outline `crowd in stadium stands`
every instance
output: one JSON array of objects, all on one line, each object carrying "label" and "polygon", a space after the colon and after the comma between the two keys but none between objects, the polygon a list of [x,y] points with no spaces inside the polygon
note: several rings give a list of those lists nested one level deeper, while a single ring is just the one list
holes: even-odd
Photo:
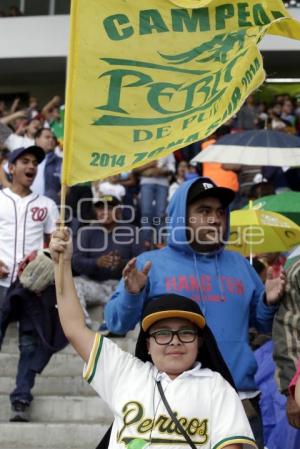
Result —
[{"label": "crowd in stadium stands", "polygon": [[[141,229],[140,239],[141,247],[146,250],[163,245],[164,241],[159,241],[157,236],[164,223],[165,212],[168,202],[181,183],[201,175],[211,178],[218,184],[231,188],[237,193],[232,209],[240,208],[253,198],[287,190],[300,190],[300,170],[290,168],[233,165],[229,166],[208,163],[198,164],[191,161],[199,151],[204,151],[208,145],[215,142],[221,135],[246,130],[268,128],[300,136],[300,93],[293,97],[288,94],[279,94],[274,97],[272,103],[256,102],[253,95],[249,96],[245,103],[237,115],[206,139],[179,150],[169,156],[126,173],[96,182],[71,187],[68,192],[67,201],[72,219],[72,226],[78,228],[85,224],[86,220],[92,220],[96,217],[93,202],[101,193],[101,186],[115,196],[124,208],[123,216]],[[0,173],[0,185],[4,188],[10,186],[10,179],[7,167],[7,159],[9,152],[17,148],[36,144],[42,147],[46,154],[45,159],[39,168],[37,176],[31,187],[34,192],[47,195],[59,205],[61,163],[63,155],[63,117],[64,109],[60,96],[55,96],[41,108],[36,97],[31,96],[25,106],[17,97],[10,105],[0,100],[0,124],[1,164],[3,168]]]},{"label": "crowd in stadium stands", "polygon": [[[212,164],[208,163],[200,164],[192,161],[194,156],[225,134],[267,128],[300,136],[300,92],[294,96],[287,94],[277,94],[270,104],[256,101],[253,95],[249,96],[238,113],[207,139],[176,151],[170,155],[128,172],[108,178],[69,187],[67,193],[67,223],[72,230],[74,242],[73,271],[79,298],[84,311],[87,325],[108,334],[105,322],[101,324],[92,321],[87,310],[90,305],[100,303],[104,305],[109,299],[122,275],[122,271],[129,260],[142,252],[163,247],[166,242],[166,237],[162,230],[165,224],[165,215],[168,202],[175,192],[185,181],[194,179],[202,175],[211,178],[218,185],[230,188],[236,192],[236,197],[230,208],[238,209],[245,205],[249,200],[290,190],[300,191],[300,169],[292,168]],[[56,219],[57,211],[55,204],[59,206],[61,186],[60,182],[62,162],[64,152],[63,129],[64,107],[62,99],[57,95],[42,107],[36,97],[31,96],[25,105],[18,97],[10,104],[0,100],[0,192],[16,201],[17,195],[12,195],[11,186],[16,184],[16,159],[11,160],[11,155],[17,148],[27,148],[36,145],[44,151],[43,160],[38,160],[30,173],[25,171],[28,185],[34,194],[50,197]],[[266,280],[266,267],[272,266],[277,276],[286,260],[286,255],[273,254],[254,261],[254,266],[262,280]],[[13,404],[14,419],[26,416],[24,411],[31,401],[30,390],[34,381],[33,377],[25,400],[18,401]],[[9,286],[6,280],[11,268],[1,263],[2,251],[0,247],[0,301]],[[133,244],[124,241],[124,222],[130,235],[136,237]],[[297,415],[300,419],[300,409],[287,412],[290,423]],[[14,267],[14,273],[9,282],[14,283],[18,274]],[[20,263],[26,254],[20,254],[15,263]],[[281,389],[284,394],[288,394],[287,383]],[[43,218],[35,211],[37,221]],[[0,225],[6,220],[5,214]],[[299,347],[296,352],[299,358]],[[118,237],[118,227],[121,231]]]},{"label": "crowd in stadium stands", "polygon": [[[191,160],[200,151],[205,151],[208,145],[217,141],[219,137],[227,133],[233,133],[248,130],[268,128],[300,136],[300,92],[293,97],[289,94],[277,94],[270,104],[255,101],[255,97],[250,95],[238,113],[233,118],[205,140],[176,151],[169,156],[126,173],[96,182],[71,187],[68,192],[67,201],[78,228],[83,224],[85,219],[93,219],[94,214],[93,199],[101,194],[101,186],[104,181],[108,182],[113,192],[117,192],[118,199],[124,206],[123,214],[127,219],[131,217],[133,224],[142,228],[141,237],[144,248],[148,249],[161,244],[155,237],[164,223],[164,216],[168,202],[180,184],[186,180],[202,175],[209,177],[219,184],[233,189],[237,193],[232,209],[241,208],[250,199],[272,193],[278,193],[285,190],[300,190],[300,170],[287,168],[254,166],[248,167],[236,165],[230,167],[219,164],[197,164]],[[63,126],[64,108],[60,96],[55,96],[45,105],[41,107],[36,97],[31,96],[25,106],[17,97],[10,105],[0,100],[0,133],[1,163],[4,168],[0,173],[0,186],[7,187],[10,183],[6,160],[9,152],[17,148],[36,144],[42,147],[47,155],[32,186],[33,191],[50,197],[59,205],[61,163],[63,155]],[[91,202],[85,201],[81,202],[81,211],[76,205],[81,198],[90,198]]]}]

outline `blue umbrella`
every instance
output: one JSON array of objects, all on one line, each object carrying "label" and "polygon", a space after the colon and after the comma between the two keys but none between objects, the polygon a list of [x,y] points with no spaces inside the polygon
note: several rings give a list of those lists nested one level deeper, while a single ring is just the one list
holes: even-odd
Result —
[{"label": "blue umbrella", "polygon": [[287,133],[266,129],[261,130],[252,130],[228,134],[219,139],[215,144],[209,146],[195,157],[192,161],[199,162],[208,162],[229,163],[245,165],[278,166],[300,166],[300,138]]}]

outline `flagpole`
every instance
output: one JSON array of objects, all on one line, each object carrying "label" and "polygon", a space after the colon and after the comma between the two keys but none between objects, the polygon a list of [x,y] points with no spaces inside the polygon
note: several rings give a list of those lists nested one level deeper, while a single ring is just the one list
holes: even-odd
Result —
[{"label": "flagpole", "polygon": [[[68,165],[70,164],[69,158],[71,135],[71,122],[70,118],[71,114],[70,111],[73,107],[74,96],[72,92],[73,80],[73,74],[72,67],[77,41],[75,38],[76,22],[78,14],[79,0],[73,0],[71,3],[70,19],[69,48],[67,62],[66,96],[64,122],[64,145],[62,169],[62,174],[60,214],[60,231],[65,227],[65,216],[66,196],[68,185],[68,174],[69,169]],[[58,265],[58,275],[57,290],[59,295],[62,295],[63,291],[63,282],[64,260],[63,255],[60,253]]]},{"label": "flagpole", "polygon": [[[252,266],[253,264],[253,251],[252,253],[253,248],[252,243],[254,242],[251,240],[250,245],[250,252],[249,261]],[[249,203],[249,209],[252,210],[253,208],[253,200],[250,200]],[[252,240],[252,235],[252,233],[251,235],[250,233],[251,237]]]},{"label": "flagpole", "polygon": [[[61,231],[64,227],[65,223],[65,213],[66,195],[67,185],[63,183],[61,187],[61,194],[60,215],[60,227]],[[64,260],[63,253],[59,255],[58,277],[58,283],[57,287],[59,295],[62,295],[63,291],[63,278],[64,264]]]}]

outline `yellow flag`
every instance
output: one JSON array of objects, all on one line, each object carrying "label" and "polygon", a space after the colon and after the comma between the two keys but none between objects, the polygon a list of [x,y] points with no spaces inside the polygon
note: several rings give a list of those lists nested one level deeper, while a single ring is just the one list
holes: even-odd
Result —
[{"label": "yellow flag", "polygon": [[256,45],[266,32],[300,39],[300,24],[290,17],[281,0],[249,1],[239,2],[233,0],[72,0],[70,45],[65,122],[65,144],[63,170],[63,183],[69,185],[102,178],[132,169],[210,135],[217,128],[226,121],[241,107],[247,96],[263,82],[265,77],[262,58]]}]

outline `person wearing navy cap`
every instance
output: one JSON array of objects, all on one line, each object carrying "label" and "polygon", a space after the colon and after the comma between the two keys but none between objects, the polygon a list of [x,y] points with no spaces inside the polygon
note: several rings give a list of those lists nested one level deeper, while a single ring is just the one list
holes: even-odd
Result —
[{"label": "person wearing navy cap", "polygon": [[167,229],[168,243],[165,248],[144,253],[129,262],[123,271],[123,278],[105,308],[104,315],[107,327],[111,332],[123,334],[134,328],[140,319],[144,304],[156,296],[166,293],[176,293],[192,299],[200,306],[206,319],[214,334],[224,359],[230,370],[249,417],[259,448],[263,448],[262,424],[259,407],[259,392],[255,380],[257,365],[249,343],[248,334],[250,325],[263,332],[271,332],[273,317],[285,286],[286,278],[284,272],[276,279],[272,279],[271,272],[264,286],[248,260],[236,252],[225,249],[229,234],[229,206],[235,195],[233,190],[216,185],[211,179],[202,177],[183,183],[175,193],[170,202],[166,221],[170,224]]},{"label": "person wearing navy cap", "polygon": [[[9,172],[12,178],[11,186],[0,190],[0,325],[1,321],[1,308],[4,302],[7,291],[10,286],[16,279],[20,262],[33,251],[42,249],[49,240],[50,236],[54,229],[59,215],[57,207],[51,199],[36,194],[31,191],[31,186],[36,176],[38,164],[42,162],[45,156],[44,151],[39,147],[34,145],[26,148],[22,147],[14,150],[9,154],[8,161]],[[30,370],[28,362],[38,343],[34,331],[25,330],[20,317],[19,336],[20,359],[18,367],[16,387],[10,396],[12,408],[11,421],[29,421],[28,411],[32,396],[30,391],[34,384],[35,372]]]},{"label": "person wearing navy cap", "polygon": [[38,146],[34,145],[27,147],[21,147],[11,151],[8,157],[8,162],[13,165],[16,161],[18,159],[26,154],[31,154],[35,156],[38,164],[39,164],[44,160],[45,156],[45,154],[42,148]]}]

